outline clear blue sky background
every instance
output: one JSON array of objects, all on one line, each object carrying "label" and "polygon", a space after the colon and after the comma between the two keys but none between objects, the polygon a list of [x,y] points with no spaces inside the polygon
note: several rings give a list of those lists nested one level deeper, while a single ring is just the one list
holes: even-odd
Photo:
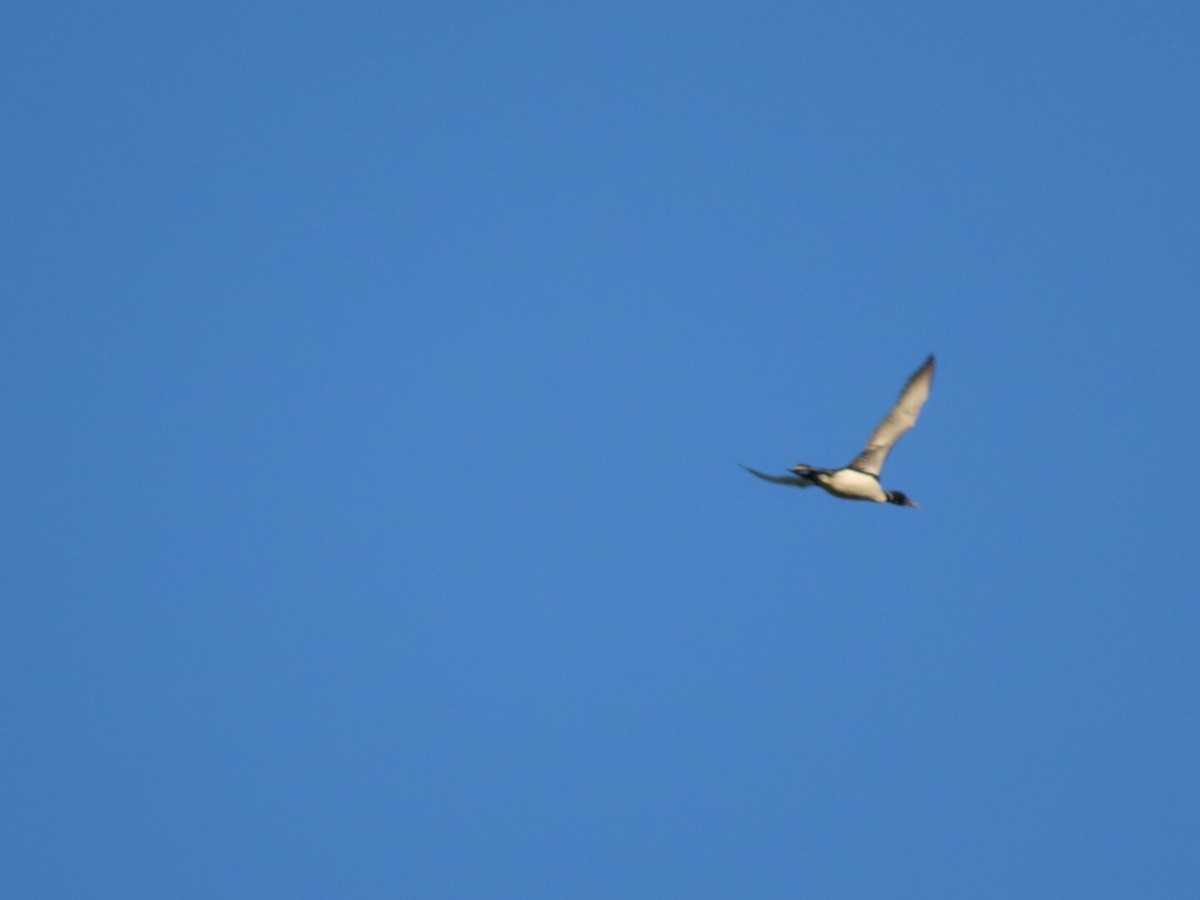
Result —
[{"label": "clear blue sky background", "polygon": [[[0,12],[2,271],[0,895],[17,898],[132,897],[1200,897],[1200,487],[1191,455],[1200,441],[1200,11],[1193,2],[531,3],[12,3]],[[927,352],[940,359],[932,400],[883,473],[923,509],[848,503],[757,482],[735,465],[844,464]]]}]

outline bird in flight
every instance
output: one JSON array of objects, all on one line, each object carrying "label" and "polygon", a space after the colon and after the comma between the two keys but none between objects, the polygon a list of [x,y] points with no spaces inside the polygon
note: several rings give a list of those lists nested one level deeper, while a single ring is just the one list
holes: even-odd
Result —
[{"label": "bird in flight", "polygon": [[899,439],[914,425],[929,394],[934,372],[935,359],[932,353],[904,385],[896,402],[887,414],[875,427],[861,453],[845,467],[837,469],[816,468],[800,462],[792,467],[789,474],[771,475],[743,465],[744,469],[759,478],[770,482],[803,488],[816,485],[835,497],[915,507],[919,505],[902,492],[885,490],[878,479],[888,453]]}]

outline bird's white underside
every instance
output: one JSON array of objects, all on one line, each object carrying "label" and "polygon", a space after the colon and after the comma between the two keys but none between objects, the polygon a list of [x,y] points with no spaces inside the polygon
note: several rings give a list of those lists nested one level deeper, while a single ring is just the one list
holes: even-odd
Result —
[{"label": "bird's white underside", "polygon": [[853,499],[877,502],[886,502],[887,496],[878,479],[864,473],[849,469],[841,469],[830,473],[815,473],[814,478],[819,487],[836,496],[847,499]]}]

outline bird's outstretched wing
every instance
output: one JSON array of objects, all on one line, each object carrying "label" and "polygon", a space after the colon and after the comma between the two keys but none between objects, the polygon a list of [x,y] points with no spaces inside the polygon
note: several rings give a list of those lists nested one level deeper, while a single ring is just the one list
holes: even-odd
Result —
[{"label": "bird's outstretched wing", "polygon": [[811,486],[812,482],[793,473],[789,473],[784,475],[771,475],[746,466],[740,463],[739,466],[758,478],[770,482],[803,488]]},{"label": "bird's outstretched wing", "polygon": [[932,353],[905,384],[897,401],[888,413],[877,425],[870,436],[862,452],[850,463],[850,467],[873,475],[878,476],[889,452],[894,445],[916,422],[922,407],[928,398],[934,372],[935,359]]}]

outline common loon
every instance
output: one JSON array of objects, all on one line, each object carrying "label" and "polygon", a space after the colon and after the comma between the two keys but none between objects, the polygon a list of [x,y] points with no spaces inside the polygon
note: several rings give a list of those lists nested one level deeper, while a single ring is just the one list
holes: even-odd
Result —
[{"label": "common loon", "polygon": [[744,469],[763,480],[803,488],[816,485],[835,497],[915,507],[919,505],[902,492],[885,490],[880,483],[879,475],[887,455],[894,445],[916,422],[921,409],[928,397],[934,371],[935,360],[932,353],[905,384],[896,403],[874,429],[861,453],[848,466],[838,469],[817,468],[799,462],[785,475],[770,475],[743,465]]}]

